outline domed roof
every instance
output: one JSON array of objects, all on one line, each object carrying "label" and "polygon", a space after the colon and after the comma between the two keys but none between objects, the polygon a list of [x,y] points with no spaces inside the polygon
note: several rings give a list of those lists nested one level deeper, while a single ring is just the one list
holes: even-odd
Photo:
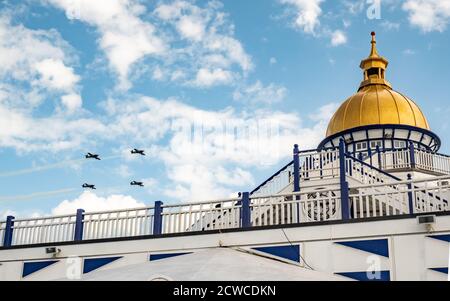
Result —
[{"label": "domed roof", "polygon": [[410,99],[384,85],[370,85],[362,88],[360,91],[349,98],[341,105],[330,121],[327,131],[327,137],[348,129],[369,125],[383,124],[408,125],[428,130],[430,130],[429,125],[424,115],[418,106]]},{"label": "domed roof", "polygon": [[385,80],[385,72],[388,65],[388,61],[379,55],[376,46],[375,33],[372,32],[371,52],[368,58],[362,60],[360,66],[364,71],[364,78],[359,88],[358,92],[346,100],[335,113],[330,122],[327,131],[327,137],[328,137],[346,130],[363,126],[374,125],[406,125],[428,130],[430,130],[429,125],[424,115],[418,106],[410,99],[398,92],[392,90],[390,83]]}]

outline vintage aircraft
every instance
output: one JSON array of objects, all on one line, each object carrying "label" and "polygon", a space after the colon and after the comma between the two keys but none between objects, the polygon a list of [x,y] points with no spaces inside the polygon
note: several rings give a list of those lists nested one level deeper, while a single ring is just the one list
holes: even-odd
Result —
[{"label": "vintage aircraft", "polygon": [[135,148],[136,149],[131,150],[131,154],[137,154],[145,156],[144,150],[140,150]]},{"label": "vintage aircraft", "polygon": [[132,186],[139,186],[143,187],[144,186],[143,182],[132,181],[130,184]]},{"label": "vintage aircraft", "polygon": [[91,159],[102,160],[100,159],[98,154],[93,154],[89,152],[85,155],[86,159]]},{"label": "vintage aircraft", "polygon": [[92,185],[90,184],[84,183],[82,186],[83,188],[96,189],[95,186],[96,185]]}]

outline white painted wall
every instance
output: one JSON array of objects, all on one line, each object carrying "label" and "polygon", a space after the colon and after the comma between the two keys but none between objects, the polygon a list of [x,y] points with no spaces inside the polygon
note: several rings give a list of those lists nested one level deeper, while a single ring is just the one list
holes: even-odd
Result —
[{"label": "white painted wall", "polygon": [[[394,220],[287,228],[283,229],[292,243],[301,245],[301,255],[314,270],[330,273],[341,272],[364,271],[368,269],[367,258],[373,254],[333,243],[346,240],[362,240],[388,238],[390,258],[380,257],[381,270],[390,270],[392,280],[446,280],[448,276],[428,269],[435,267],[448,267],[449,243],[428,237],[425,226],[417,224],[416,219]],[[54,245],[62,250],[58,257],[59,262],[27,277],[22,280],[51,280],[65,277],[68,266],[66,262],[71,255],[84,258],[116,256],[124,257],[101,268],[99,270],[114,268],[147,261],[151,253],[183,252],[222,246],[250,248],[255,246],[284,245],[289,244],[281,229],[271,229],[223,233],[124,241],[60,246]],[[46,255],[44,246],[33,248],[0,250],[0,280],[21,280],[23,262],[27,261],[52,259],[52,255]],[[450,234],[450,216],[438,217],[432,234]]]}]

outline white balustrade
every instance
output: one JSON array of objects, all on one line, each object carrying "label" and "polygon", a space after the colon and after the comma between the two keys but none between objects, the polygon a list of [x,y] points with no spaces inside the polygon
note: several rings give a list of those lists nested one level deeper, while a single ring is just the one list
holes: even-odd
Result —
[{"label": "white balustrade", "polygon": [[390,170],[407,169],[411,168],[410,151],[409,149],[400,149],[398,150],[392,150],[384,152],[381,153],[381,169],[386,170]]},{"label": "white balustrade", "polygon": [[339,167],[339,149],[330,149],[332,150],[303,152],[299,154],[300,170],[300,177],[301,181],[313,180],[320,179],[326,179],[339,177],[340,168]]},{"label": "white balustrade", "polygon": [[240,225],[240,209],[241,211],[240,199],[234,198],[236,199],[231,199],[207,202],[201,202],[177,205],[162,205],[162,234],[174,233],[200,231],[233,228],[238,228]]},{"label": "white balustrade", "polygon": [[415,161],[417,169],[429,171],[441,174],[450,175],[450,157],[441,154],[433,153],[423,150],[415,149]]},{"label": "white balustrade", "polygon": [[49,243],[56,242],[73,241],[76,216],[74,215],[62,215],[60,216],[38,218],[20,219],[14,220],[13,231],[12,245],[36,244],[41,243]]},{"label": "white balustrade", "polygon": [[153,234],[153,207],[146,207],[144,208],[136,208],[125,210],[118,210],[103,212],[86,213],[84,216],[84,229],[83,240],[121,237],[150,235]]},{"label": "white balustrade", "polygon": [[293,179],[293,164],[290,164],[283,169],[275,175],[260,187],[253,192],[252,195],[253,196],[269,195],[278,193],[292,183]]},{"label": "white balustrade", "polygon": [[435,181],[426,181],[416,182],[412,188],[412,190],[414,201],[414,208],[416,213],[436,212],[445,211],[450,211],[450,177],[444,177],[439,180]]},{"label": "white balustrade", "polygon": [[351,177],[356,180],[362,184],[375,184],[392,182],[395,178],[389,175],[384,173],[380,170],[362,161],[356,160],[352,158],[346,157],[345,162],[346,160],[346,175]]},{"label": "white balustrade", "polygon": [[[414,213],[450,211],[450,176],[443,176],[420,180],[372,182],[373,175],[366,181],[371,183],[351,187],[349,194],[350,208],[352,212],[351,218],[368,218],[406,214],[410,213],[409,202],[413,201]],[[317,190],[264,196],[250,197],[250,217],[252,226],[265,226],[328,221],[341,219],[341,208],[340,189],[336,188],[319,190],[319,187],[309,187]],[[240,197],[231,199],[161,206],[162,234],[237,228],[241,227],[242,203]],[[105,238],[142,236],[154,234],[153,228],[155,219],[153,206],[122,210],[85,213],[83,220],[83,240],[92,240]],[[74,240],[76,214],[50,217],[22,219],[14,220],[12,246],[43,243],[56,243]],[[0,236],[2,243],[5,231],[5,222],[0,222]]]},{"label": "white balustrade", "polygon": [[304,192],[284,194],[262,197],[251,198],[251,220],[252,226],[263,226],[289,224],[308,222],[315,222],[340,219],[340,194],[338,190],[324,190],[308,193]]},{"label": "white balustrade", "polygon": [[353,214],[353,218],[365,218],[385,216],[398,215],[410,213],[409,212],[407,184],[403,184],[391,183],[389,186],[385,184],[381,185],[376,185],[355,187],[351,190],[355,192],[349,194],[350,204],[350,208]]}]

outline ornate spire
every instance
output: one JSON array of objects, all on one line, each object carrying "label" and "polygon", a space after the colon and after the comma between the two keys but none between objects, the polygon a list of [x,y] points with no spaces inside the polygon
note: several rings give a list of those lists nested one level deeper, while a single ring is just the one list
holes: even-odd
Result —
[{"label": "ornate spire", "polygon": [[385,71],[387,67],[389,62],[383,57],[379,55],[376,45],[376,36],[375,32],[370,33],[372,37],[371,44],[371,49],[369,57],[361,61],[360,68],[364,70],[364,78],[359,88],[359,90],[369,85],[373,85],[378,84],[388,86],[390,89],[391,87],[390,83],[385,80]]},{"label": "ornate spire", "polygon": [[379,57],[379,56],[376,46],[376,34],[375,32],[371,32],[372,39],[371,44],[372,44],[371,48],[371,52],[369,56],[370,57]]}]

